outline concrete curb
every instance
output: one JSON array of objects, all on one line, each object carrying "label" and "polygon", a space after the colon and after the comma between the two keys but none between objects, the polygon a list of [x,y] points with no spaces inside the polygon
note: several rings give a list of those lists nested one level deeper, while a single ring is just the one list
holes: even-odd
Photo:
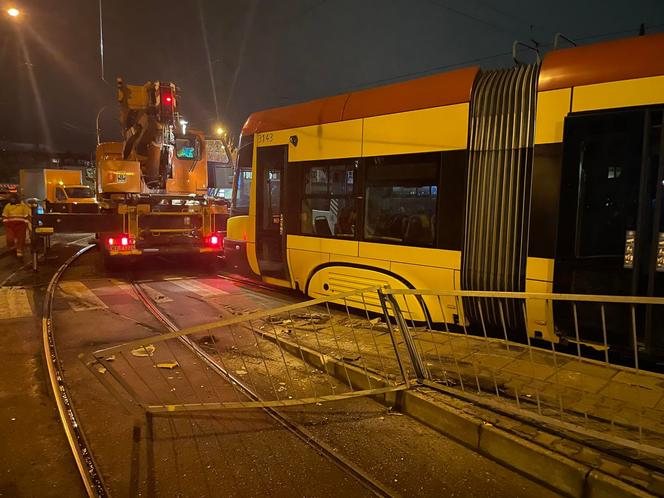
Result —
[{"label": "concrete curb", "polygon": [[[462,402],[450,396],[436,391],[436,397],[412,390],[407,390],[374,396],[381,403],[399,408],[401,412],[448,436],[464,445],[561,493],[575,498],[634,497],[644,498],[658,496],[609,474],[495,426],[486,420],[466,413],[452,405]],[[362,369],[282,338],[258,331],[266,339],[274,343],[313,366],[328,373],[344,383],[350,382],[355,389],[367,389],[387,386],[383,378]],[[649,482],[644,482],[644,487],[648,487]]]}]

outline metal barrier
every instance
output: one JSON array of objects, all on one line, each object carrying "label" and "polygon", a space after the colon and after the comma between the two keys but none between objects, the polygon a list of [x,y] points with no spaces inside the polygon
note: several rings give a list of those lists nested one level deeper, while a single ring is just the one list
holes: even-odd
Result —
[{"label": "metal barrier", "polygon": [[[644,454],[659,467],[664,467],[664,375],[643,370],[639,364],[638,336],[651,307],[664,307],[664,299],[627,297],[469,291],[433,291],[374,287],[267,310],[244,313],[234,317],[181,330],[171,326],[171,332],[95,351],[86,361],[92,372],[124,403],[134,404],[149,413],[257,408],[277,408],[376,395],[387,396],[415,385],[431,387],[511,415],[535,421],[644,461]],[[506,321],[501,319],[505,302],[522,309],[524,324],[530,323],[526,312],[534,307],[571,321],[573,336],[567,347],[553,342],[535,346],[529,336],[522,342],[513,341]],[[609,316],[612,305],[622,306],[627,314],[633,367],[614,363],[611,353]],[[596,324],[603,332],[603,341],[595,344],[587,339],[589,321],[580,318],[590,307],[598,312]],[[461,310],[468,301],[476,308],[479,323],[468,323]],[[492,330],[488,316],[489,299],[501,326]],[[591,345],[595,358],[584,357],[582,346]],[[560,312],[560,306],[569,307],[569,314]],[[434,323],[430,317],[443,317]],[[458,315],[448,316],[453,308]]]},{"label": "metal barrier", "polygon": [[138,406],[149,413],[278,407],[318,403],[361,396],[382,395],[407,388],[409,372],[402,356],[396,331],[380,323],[381,317],[373,318],[367,307],[362,315],[351,314],[349,302],[362,302],[367,294],[375,301],[377,288],[370,288],[263,311],[256,311],[226,319],[180,330],[173,326],[170,332],[95,351],[85,361],[97,378],[123,402]]},{"label": "metal barrier", "polygon": [[[408,348],[414,370],[421,384],[439,389],[504,412],[575,433],[580,437],[643,459],[645,454],[656,460],[658,466],[664,466],[664,375],[643,370],[639,363],[639,338],[644,336],[642,329],[664,310],[664,298],[652,298],[472,291],[452,291],[448,292],[410,289],[384,289],[379,292],[387,317],[393,316],[404,340],[410,341]],[[569,325],[573,334],[565,348],[550,341],[546,347],[534,345],[529,335],[521,342],[510,341],[511,331],[502,317],[505,303],[521,307],[524,323],[529,323],[527,312],[535,304],[546,312],[551,324],[554,317]],[[610,331],[624,323],[628,324],[626,335],[631,365],[617,364],[611,353]],[[449,309],[462,310],[462,304],[476,306],[480,319],[474,324],[467,323],[465,318],[454,328]],[[426,302],[428,312],[424,321],[410,320],[413,302]],[[486,317],[489,306],[497,309],[499,327],[489,327]],[[428,316],[443,316],[443,322],[432,323]],[[595,358],[586,357],[582,345]],[[591,320],[591,312],[596,312],[596,321]],[[602,342],[591,341],[599,335]],[[614,316],[614,321],[608,321],[606,316]]]}]

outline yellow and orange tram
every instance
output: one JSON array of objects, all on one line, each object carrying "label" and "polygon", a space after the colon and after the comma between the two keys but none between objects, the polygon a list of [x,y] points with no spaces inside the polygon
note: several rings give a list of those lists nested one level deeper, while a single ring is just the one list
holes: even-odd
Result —
[{"label": "yellow and orange tram", "polygon": [[[267,283],[301,290],[312,298],[384,283],[396,288],[664,296],[664,166],[662,114],[664,101],[664,35],[659,34],[552,51],[540,63],[490,71],[473,67],[251,114],[242,130],[232,206],[224,248],[228,261],[243,264]],[[528,301],[526,315],[519,306],[506,311],[509,329],[552,342],[570,331],[565,313],[552,314],[541,304]],[[639,328],[644,347],[654,351],[664,346],[664,317],[653,316]],[[612,342],[628,341],[628,316],[618,307],[606,309]],[[448,321],[478,322],[471,305],[464,312],[461,301],[444,298]],[[423,306],[420,314],[441,323],[440,308]],[[592,319],[579,310],[579,320],[592,329]]]}]

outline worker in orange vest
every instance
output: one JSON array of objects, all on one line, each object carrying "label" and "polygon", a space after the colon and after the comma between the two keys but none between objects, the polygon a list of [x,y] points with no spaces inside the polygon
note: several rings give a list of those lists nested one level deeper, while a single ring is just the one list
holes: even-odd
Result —
[{"label": "worker in orange vest", "polygon": [[2,220],[5,228],[7,245],[8,248],[15,248],[17,257],[22,258],[26,239],[26,232],[30,223],[31,210],[27,205],[21,202],[17,194],[12,194],[8,202],[5,206],[2,212]]}]

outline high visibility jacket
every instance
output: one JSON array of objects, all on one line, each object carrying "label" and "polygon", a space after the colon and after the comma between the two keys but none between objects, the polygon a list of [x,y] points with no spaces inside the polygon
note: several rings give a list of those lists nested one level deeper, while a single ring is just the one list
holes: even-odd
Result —
[{"label": "high visibility jacket", "polygon": [[10,203],[6,204],[2,212],[2,217],[3,221],[18,221],[29,222],[31,211],[29,207],[25,204],[21,202],[17,204],[12,204]]}]

